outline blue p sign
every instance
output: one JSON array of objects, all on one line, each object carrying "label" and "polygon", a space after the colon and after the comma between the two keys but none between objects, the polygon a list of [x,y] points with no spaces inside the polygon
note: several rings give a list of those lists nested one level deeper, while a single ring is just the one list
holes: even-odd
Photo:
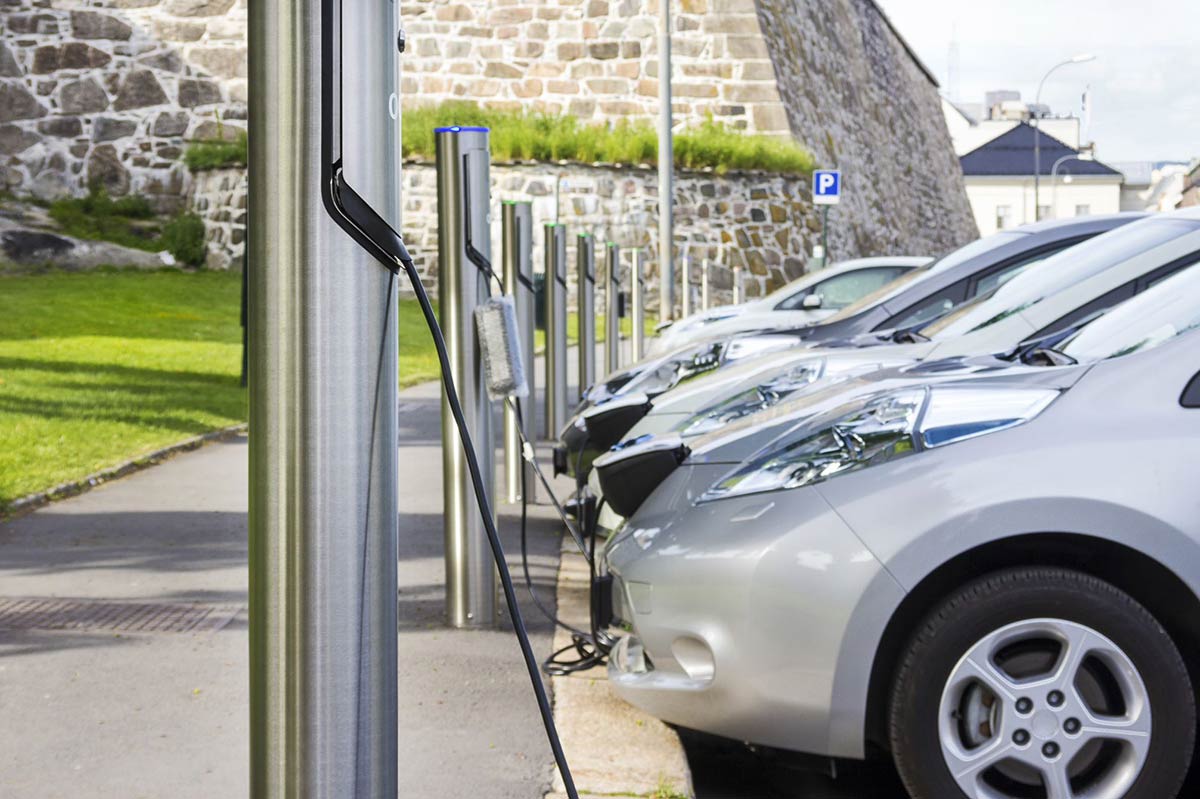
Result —
[{"label": "blue p sign", "polygon": [[812,195],[814,204],[838,204],[840,197],[840,170],[814,170],[813,177]]}]

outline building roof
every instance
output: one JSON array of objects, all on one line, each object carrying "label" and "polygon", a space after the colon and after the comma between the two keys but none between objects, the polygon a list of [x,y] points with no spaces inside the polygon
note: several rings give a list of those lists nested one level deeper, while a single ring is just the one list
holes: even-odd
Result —
[{"label": "building roof", "polygon": [[[1034,172],[1034,150],[1035,136],[1040,137],[1040,175],[1049,176],[1054,164],[1059,158],[1068,155],[1077,155],[1079,151],[1042,131],[1037,131],[1027,123],[1021,122],[1008,131],[967,153],[960,158],[963,174],[967,176],[1032,176]],[[1121,172],[1099,161],[1073,160],[1064,163],[1059,169],[1059,174],[1084,175],[1121,177]]]}]

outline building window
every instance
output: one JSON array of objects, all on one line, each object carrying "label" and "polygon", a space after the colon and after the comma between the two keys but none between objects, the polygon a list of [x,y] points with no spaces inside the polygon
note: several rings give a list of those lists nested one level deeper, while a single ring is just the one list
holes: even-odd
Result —
[{"label": "building window", "polygon": [[1075,216],[1087,216],[1091,214],[1090,204],[1075,204]]},{"label": "building window", "polygon": [[1010,205],[997,205],[995,213],[995,223],[997,230],[1001,230],[1009,228],[1012,224],[1012,211]]},{"label": "building window", "polygon": [[1037,220],[1042,220],[1051,218],[1050,205],[1039,205],[1037,208]]}]

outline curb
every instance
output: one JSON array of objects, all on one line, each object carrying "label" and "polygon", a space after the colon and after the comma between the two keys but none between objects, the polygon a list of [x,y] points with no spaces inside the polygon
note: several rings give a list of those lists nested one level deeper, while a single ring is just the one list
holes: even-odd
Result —
[{"label": "curb", "polygon": [[197,449],[210,442],[232,438],[247,431],[249,425],[241,423],[187,439],[89,475],[79,480],[63,483],[46,490],[21,497],[5,506],[0,506],[0,520],[6,521],[27,514],[52,502],[78,495],[104,484],[158,464],[180,453]]},{"label": "curb", "polygon": [[[644,799],[690,799],[694,794],[687,758],[675,729],[625,703],[611,691],[603,667],[551,679],[556,719],[580,797],[640,797]],[[564,535],[556,592],[558,614],[566,623],[585,627],[588,622],[588,570],[586,560],[575,548],[571,538]],[[556,772],[547,799],[566,799],[561,776]],[[558,627],[553,646],[557,649],[570,645],[570,634]]]}]

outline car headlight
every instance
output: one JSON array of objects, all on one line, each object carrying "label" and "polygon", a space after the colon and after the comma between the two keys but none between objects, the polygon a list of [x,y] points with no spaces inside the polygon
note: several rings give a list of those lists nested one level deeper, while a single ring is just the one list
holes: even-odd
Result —
[{"label": "car headlight", "polygon": [[690,377],[715,369],[723,363],[724,342],[714,342],[691,348],[666,359],[655,368],[645,372],[637,378],[624,385],[619,393],[637,391],[652,397],[667,391]]},{"label": "car headlight", "polygon": [[1060,391],[1048,389],[967,388],[945,387],[905,389],[859,401],[804,424],[777,440],[709,488],[700,498],[700,502],[816,484],[840,475],[931,449],[1019,425],[1036,417],[1058,397]]},{"label": "car headlight", "polygon": [[688,418],[675,429],[683,436],[696,436],[719,429],[731,422],[769,408],[793,393],[812,384],[824,374],[826,359],[813,359],[794,366],[781,375],[727,399]]}]

